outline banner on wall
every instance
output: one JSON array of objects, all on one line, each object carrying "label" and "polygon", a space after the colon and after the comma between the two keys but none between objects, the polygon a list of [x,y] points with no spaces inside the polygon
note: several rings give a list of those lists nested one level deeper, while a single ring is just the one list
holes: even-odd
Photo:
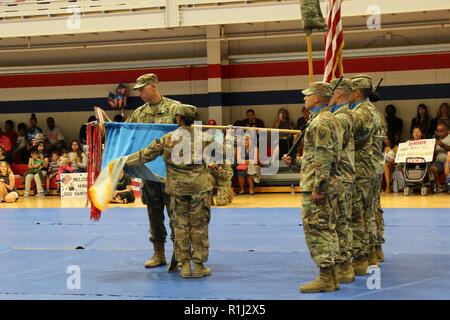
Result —
[{"label": "banner on wall", "polygon": [[79,200],[87,200],[87,173],[62,173],[61,176],[61,199],[66,200],[74,199]]},{"label": "banner on wall", "polygon": [[406,163],[406,158],[424,158],[426,162],[432,162],[434,153],[435,145],[435,139],[424,139],[420,140],[413,141],[413,140],[402,143],[399,144],[395,160],[395,163]]}]

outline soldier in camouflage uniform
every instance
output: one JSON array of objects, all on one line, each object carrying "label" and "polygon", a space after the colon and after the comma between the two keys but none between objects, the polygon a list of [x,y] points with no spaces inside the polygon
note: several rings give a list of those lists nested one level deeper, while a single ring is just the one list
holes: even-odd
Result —
[{"label": "soldier in camouflage uniform", "polygon": [[[194,134],[194,130],[190,125],[194,122],[196,108],[188,105],[181,105],[176,107],[175,112],[180,128],[163,136],[159,141],[154,141],[147,147],[131,155],[126,165],[136,165],[154,160],[161,154],[166,164],[166,190],[170,195],[175,235],[175,248],[176,260],[182,263],[181,278],[197,278],[211,275],[211,270],[202,264],[208,259],[209,250],[208,229],[211,213],[211,201],[212,187],[209,176],[209,169],[202,157],[204,152],[195,152],[194,143],[205,144],[201,131]],[[192,269],[190,261],[195,265]],[[188,156],[183,152],[189,152]]]},{"label": "soldier in camouflage uniform", "polygon": [[[343,130],[343,138],[342,155],[341,160],[338,166],[338,172],[342,182],[345,191],[339,194],[338,199],[338,212],[336,230],[339,240],[339,255],[335,261],[337,265],[337,270],[340,283],[351,283],[354,279],[354,274],[352,264],[352,249],[353,237],[351,225],[352,209],[352,193],[355,176],[355,155],[353,131],[353,120],[352,113],[349,108],[348,100],[351,92],[351,80],[344,77],[335,90],[333,96],[330,102],[331,111],[339,122]],[[335,78],[330,85],[334,88],[339,80]]]},{"label": "soldier in camouflage uniform", "polygon": [[[148,215],[150,227],[150,239],[154,248],[154,255],[148,260],[144,264],[146,268],[152,268],[166,264],[165,251],[165,244],[167,233],[164,223],[164,207],[166,207],[170,220],[170,196],[166,193],[164,183],[149,181],[144,181],[144,186],[142,190],[142,200],[147,206]],[[145,74],[136,79],[136,84],[132,89],[139,90],[140,97],[144,100],[145,104],[138,108],[127,118],[126,122],[139,123],[155,123],[170,124],[174,123],[174,108],[180,104],[180,102],[164,97],[159,93],[158,84],[158,77],[154,74]],[[170,222],[171,232],[171,238],[173,242],[173,226]]]},{"label": "soldier in camouflage uniform", "polygon": [[[328,109],[328,104],[332,94],[331,86],[323,82],[310,83],[310,87],[302,91],[305,96],[305,106],[312,113],[305,132],[303,156],[301,160],[301,179],[300,184],[302,192],[302,217],[306,243],[313,259],[320,269],[320,275],[313,281],[299,288],[301,292],[329,292],[339,289],[339,282],[335,268],[335,261],[339,252],[339,244],[335,228],[336,224],[337,202],[338,194],[344,191],[338,173],[338,165],[342,151],[342,130],[339,123]],[[283,158],[286,163],[291,164],[292,160],[286,154]]]},{"label": "soldier in camouflage uniform", "polygon": [[366,275],[368,270],[368,260],[370,252],[370,245],[376,243],[376,228],[375,217],[371,209],[370,204],[369,194],[375,170],[373,156],[373,145],[375,130],[374,120],[372,112],[372,106],[369,97],[372,93],[372,82],[370,78],[366,76],[360,76],[352,78],[352,92],[350,96],[350,100],[354,126],[355,158],[355,164],[356,178],[353,193],[352,219],[353,239],[353,268],[356,276]]},{"label": "soldier in camouflage uniform", "polygon": [[[369,204],[370,210],[374,213],[370,213],[375,217],[376,229],[376,239],[370,243],[368,262],[369,265],[378,265],[378,262],[384,261],[384,255],[382,249],[382,244],[384,240],[384,221],[380,204],[381,181],[384,173],[384,167],[385,161],[383,149],[383,141],[387,134],[387,124],[384,116],[371,102],[368,106],[372,114],[374,125],[374,131],[372,147],[374,167],[373,176],[369,193]],[[369,76],[366,77],[371,80]]]}]

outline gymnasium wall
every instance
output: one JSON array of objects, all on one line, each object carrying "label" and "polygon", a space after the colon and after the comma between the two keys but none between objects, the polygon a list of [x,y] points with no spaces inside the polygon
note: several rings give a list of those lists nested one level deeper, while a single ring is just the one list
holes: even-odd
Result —
[{"label": "gymnasium wall", "polygon": [[[301,115],[302,99],[299,89],[307,87],[307,61],[279,61],[272,62],[237,63],[226,65],[213,65],[166,67],[134,70],[101,70],[101,63],[97,71],[55,73],[2,75],[0,79],[0,122],[10,119],[16,122],[28,122],[31,113],[37,113],[39,127],[44,129],[47,116],[53,116],[57,124],[62,127],[68,140],[76,138],[80,127],[92,113],[93,106],[99,106],[108,111],[111,117],[116,113],[107,103],[106,97],[109,92],[114,90],[118,83],[126,83],[131,87],[136,77],[144,73],[151,72],[157,73],[160,79],[160,91],[165,95],[199,107],[199,120],[208,121],[208,105],[223,105],[224,125],[245,117],[245,111],[252,107],[256,112],[257,117],[263,119],[267,127],[272,126],[280,107],[288,109],[294,122]],[[397,115],[404,120],[404,138],[408,137],[410,122],[416,111],[418,103],[426,103],[433,118],[440,103],[450,101],[450,52],[443,53],[368,57],[354,57],[344,60],[345,72],[348,77],[361,73],[369,73],[377,83],[380,78],[385,78],[380,91],[383,99],[376,105],[381,111],[390,102],[397,107]],[[222,78],[222,93],[208,91],[208,78]],[[141,104],[140,98],[131,89],[127,113]],[[314,66],[316,75],[315,80],[321,80],[323,61],[317,60]]]}]

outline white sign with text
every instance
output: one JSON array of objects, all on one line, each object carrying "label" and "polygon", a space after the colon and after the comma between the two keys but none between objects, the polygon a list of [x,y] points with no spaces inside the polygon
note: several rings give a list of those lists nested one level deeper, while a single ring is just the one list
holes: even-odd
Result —
[{"label": "white sign with text", "polygon": [[61,176],[61,199],[81,199],[86,200],[87,194],[87,173],[62,173]]},{"label": "white sign with text", "polygon": [[421,157],[425,159],[425,162],[432,162],[434,153],[435,145],[435,139],[424,139],[420,140],[413,141],[413,140],[402,143],[399,144],[395,160],[395,163],[406,163],[406,159],[410,157]]}]

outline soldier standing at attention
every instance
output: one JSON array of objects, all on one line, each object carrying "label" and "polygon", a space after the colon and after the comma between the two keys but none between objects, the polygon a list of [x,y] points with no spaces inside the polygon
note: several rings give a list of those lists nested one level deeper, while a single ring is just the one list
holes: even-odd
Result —
[{"label": "soldier standing at attention", "polygon": [[[371,102],[367,104],[372,114],[374,126],[374,131],[372,147],[374,167],[373,176],[369,193],[369,202],[370,210],[374,213],[370,213],[375,217],[376,229],[376,235],[375,242],[370,243],[368,262],[369,265],[378,265],[378,262],[384,261],[384,255],[382,249],[382,244],[384,240],[384,222],[380,202],[381,182],[384,171],[385,158],[384,157],[383,142],[387,134],[388,126],[384,116],[372,103],[372,99],[375,92],[372,91],[370,99]],[[364,76],[369,80],[372,82],[371,76],[362,75]]]},{"label": "soldier standing at attention", "polygon": [[[339,194],[338,199],[338,212],[336,230],[339,240],[339,254],[335,262],[340,283],[351,283],[354,279],[354,274],[352,264],[352,248],[353,236],[351,227],[352,205],[352,193],[355,176],[355,155],[353,131],[353,120],[352,113],[349,108],[348,100],[351,93],[351,80],[347,78],[343,78],[335,90],[330,102],[331,111],[341,126],[343,131],[343,141],[341,161],[338,166],[338,172],[342,182],[345,191]],[[331,82],[331,86],[334,88],[340,79],[336,79]]]},{"label": "soldier standing at attention", "polygon": [[[203,133],[194,133],[194,129],[190,126],[194,122],[196,109],[193,105],[178,105],[175,112],[177,123],[181,126],[176,130],[165,135],[159,141],[155,140],[147,147],[131,155],[127,161],[127,165],[138,165],[153,160],[162,154],[166,165],[166,190],[170,194],[173,224],[175,235],[175,243],[174,247],[176,260],[182,264],[181,273],[181,278],[198,278],[211,275],[211,270],[203,265],[208,258],[209,250],[208,229],[211,213],[212,186],[209,175],[209,169],[202,157],[204,152],[197,154],[194,150],[195,141],[201,145],[203,140]],[[191,261],[194,263],[191,269]]]},{"label": "soldier standing at attention", "polygon": [[[165,251],[165,244],[167,233],[164,223],[164,207],[166,207],[170,220],[170,199],[165,190],[165,184],[160,182],[150,181],[144,181],[144,186],[142,192],[142,200],[147,206],[148,215],[150,227],[150,240],[153,244],[154,250],[154,255],[144,264],[146,268],[151,268],[160,266],[166,264]],[[145,74],[137,78],[136,83],[133,89],[138,90],[141,98],[145,103],[138,108],[127,118],[126,122],[139,123],[152,123],[173,124],[175,119],[174,108],[180,104],[180,102],[167,98],[161,95],[158,88],[158,77],[154,74]],[[170,222],[171,232],[171,238],[173,242],[173,227]]]},{"label": "soldier standing at attention", "polygon": [[[313,259],[320,269],[320,275],[313,281],[299,288],[301,292],[330,292],[339,289],[339,283],[335,267],[335,260],[338,255],[339,249],[338,239],[335,228],[336,224],[337,200],[338,194],[344,191],[338,173],[338,165],[342,151],[342,130],[338,122],[328,109],[329,101],[332,95],[332,89],[329,84],[322,82],[313,82],[307,89],[302,91],[305,96],[305,107],[310,110],[311,116],[306,129],[304,139],[304,151],[301,163],[301,179],[300,184],[302,192],[302,217],[306,243]],[[282,159],[288,164],[292,164],[292,159],[286,155]]]},{"label": "soldier standing at attention", "polygon": [[375,131],[374,120],[371,111],[369,97],[372,93],[372,80],[365,76],[352,78],[352,92],[349,99],[351,106],[354,128],[353,126],[355,149],[355,168],[356,176],[353,193],[352,216],[353,240],[353,268],[356,276],[366,275],[368,271],[368,262],[370,243],[375,244],[376,232],[375,216],[369,206],[369,192],[371,188],[372,179],[375,171],[373,157],[373,136]]}]

